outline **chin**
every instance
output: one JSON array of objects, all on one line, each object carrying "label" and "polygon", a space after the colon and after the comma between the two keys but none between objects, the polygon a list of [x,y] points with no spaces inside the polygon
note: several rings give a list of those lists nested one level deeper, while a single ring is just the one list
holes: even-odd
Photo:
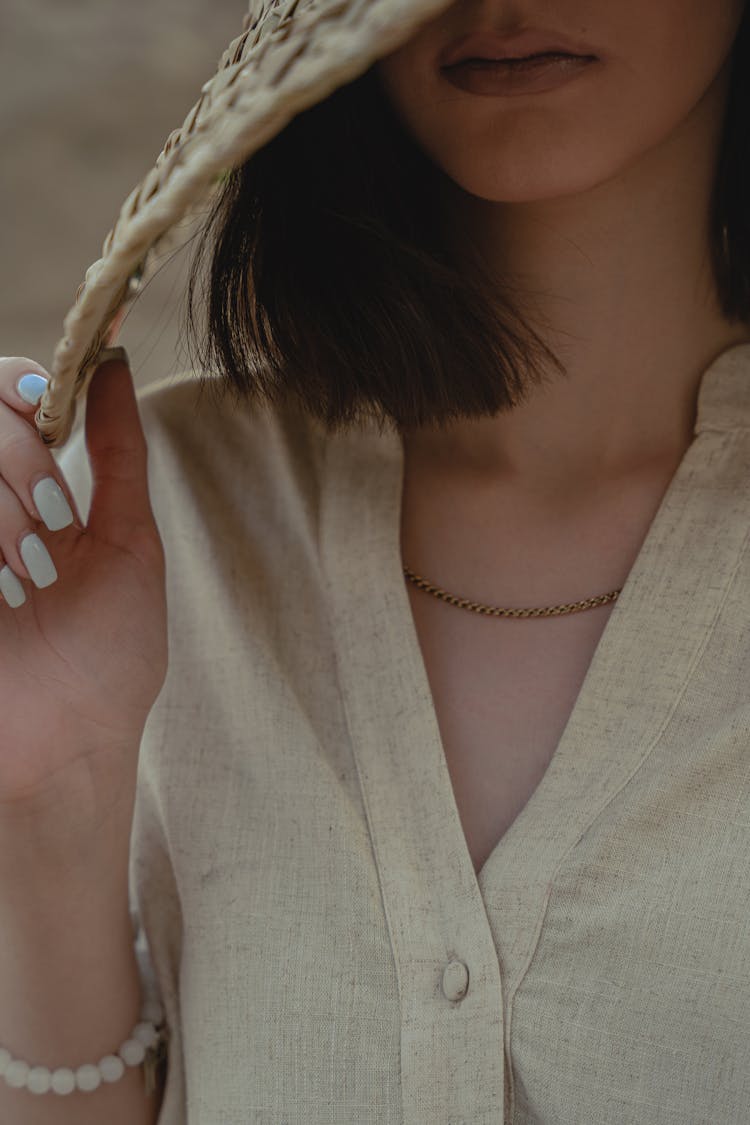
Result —
[{"label": "chin", "polygon": [[619,168],[603,166],[601,162],[593,164],[584,158],[578,159],[568,151],[563,159],[556,160],[545,152],[541,160],[537,154],[534,159],[521,159],[504,151],[501,157],[480,162],[456,160],[439,162],[442,169],[451,182],[463,192],[490,203],[534,203],[572,196],[590,191],[616,174]]}]

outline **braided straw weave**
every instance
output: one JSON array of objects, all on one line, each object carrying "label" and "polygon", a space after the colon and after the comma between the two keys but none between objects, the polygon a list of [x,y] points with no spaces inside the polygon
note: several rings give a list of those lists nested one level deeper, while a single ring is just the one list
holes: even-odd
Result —
[{"label": "braided straw weave", "polygon": [[360,76],[378,58],[401,46],[419,26],[447,6],[446,0],[252,0],[240,34],[223,53],[217,74],[202,87],[202,94],[180,128],[171,133],[154,167],[129,195],[103,245],[102,257],[90,266],[64,322],[64,335],[56,347],[48,386],[35,417],[36,427],[47,446],[62,446],[67,440],[74,425],[77,400],[84,394],[95,371],[101,350],[114,342],[115,321],[153,272],[155,253],[169,231],[206,199],[228,169],[239,166],[283,129],[295,114],[317,103],[340,86]]}]

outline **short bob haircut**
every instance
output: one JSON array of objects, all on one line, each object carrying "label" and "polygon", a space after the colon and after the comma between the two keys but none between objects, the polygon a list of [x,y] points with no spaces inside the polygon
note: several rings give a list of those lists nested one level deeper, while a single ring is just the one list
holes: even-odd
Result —
[{"label": "short bob haircut", "polygon": [[[565,368],[525,317],[513,292],[481,269],[459,269],[441,235],[438,201],[445,176],[409,136],[384,94],[375,67],[296,117],[262,149],[225,177],[201,230],[190,270],[187,299],[188,348],[203,389],[233,393],[235,400],[275,403],[293,399],[331,432],[374,416],[381,426],[394,423],[398,431],[497,414],[526,399],[531,386],[548,378],[550,365],[565,376]],[[750,140],[750,17],[747,10],[733,49],[731,86],[714,187],[710,225],[712,266],[724,314],[731,320],[750,321]],[[208,285],[204,284],[207,332],[196,328],[195,286],[209,244],[213,243]]]}]

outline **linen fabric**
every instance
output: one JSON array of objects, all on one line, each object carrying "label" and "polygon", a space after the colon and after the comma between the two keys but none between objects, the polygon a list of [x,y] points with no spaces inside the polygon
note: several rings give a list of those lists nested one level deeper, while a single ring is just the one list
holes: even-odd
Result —
[{"label": "linen fabric", "polygon": [[[750,344],[718,356],[701,378],[694,439],[678,466],[605,627],[559,745],[540,784],[476,876],[459,819],[402,569],[399,532],[404,450],[396,431],[367,424],[334,436],[296,410],[199,402],[195,373],[160,380],[137,393],[147,442],[151,499],[167,555],[169,674],[143,733],[132,839],[131,886],[173,1037],[161,1125],[748,1125],[750,1112]],[[92,484],[81,430],[57,457],[86,521]]]}]

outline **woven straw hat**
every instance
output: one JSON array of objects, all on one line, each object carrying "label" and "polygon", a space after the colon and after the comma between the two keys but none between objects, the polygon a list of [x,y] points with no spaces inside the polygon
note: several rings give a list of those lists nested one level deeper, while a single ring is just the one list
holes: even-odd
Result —
[{"label": "woven straw hat", "polygon": [[181,127],[171,133],[153,168],[130,193],[103,245],[102,257],[91,265],[64,322],[64,335],[55,348],[49,384],[35,417],[36,427],[47,446],[64,446],[73,428],[77,402],[86,391],[106,347],[111,344],[126,307],[153,273],[157,249],[163,249],[165,236],[202,204],[227,170],[240,166],[300,113],[365,72],[378,58],[398,48],[424,23],[448,6],[448,0],[252,0],[240,34],[223,53],[217,74],[206,83]]}]

